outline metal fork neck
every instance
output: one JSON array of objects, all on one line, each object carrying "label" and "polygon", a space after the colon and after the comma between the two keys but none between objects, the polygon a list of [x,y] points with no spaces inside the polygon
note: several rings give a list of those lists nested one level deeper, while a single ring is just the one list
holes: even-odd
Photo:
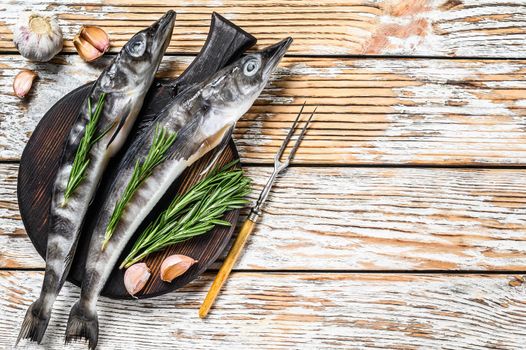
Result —
[{"label": "metal fork neck", "polygon": [[261,209],[268,197],[271,189],[277,177],[281,170],[279,167],[275,167],[272,174],[269,178],[261,193],[256,203],[256,204],[251,211],[251,212],[250,216],[254,216],[255,220],[261,213]]},{"label": "metal fork neck", "polygon": [[287,146],[293,135],[302,113],[306,103],[305,101],[300,111],[281,146],[274,158],[274,170],[263,189],[255,205],[252,209],[248,218],[250,220],[254,222],[257,220],[261,213],[261,209],[267,199],[271,189],[279,173],[283,171],[288,167],[290,162],[293,158],[303,138],[315,112],[317,107],[314,110],[303,126],[299,135],[288,156],[282,161],[282,157]]}]

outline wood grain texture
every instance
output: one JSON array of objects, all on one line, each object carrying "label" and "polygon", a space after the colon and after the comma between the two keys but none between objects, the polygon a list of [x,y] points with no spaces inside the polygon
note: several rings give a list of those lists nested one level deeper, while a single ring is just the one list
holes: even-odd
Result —
[{"label": "wood grain texture", "polygon": [[[179,291],[155,299],[138,301],[117,301],[101,298],[98,307],[100,330],[98,349],[164,349],[168,348],[215,349],[392,349],[468,349],[472,350],[493,349],[521,349],[526,341],[526,288],[524,284],[510,286],[510,282],[516,281],[515,277],[502,275],[410,275],[388,274],[277,274],[233,273],[215,307],[206,320],[199,320],[197,310],[213,275],[206,275]],[[4,311],[0,315],[0,347],[8,349],[15,343],[16,332],[28,305],[36,296],[42,277],[41,272],[11,272],[1,271],[0,276],[0,308]],[[62,348],[65,325],[69,309],[78,295],[78,289],[67,283],[55,305],[54,312],[42,346],[31,348],[45,349]],[[77,343],[67,349],[85,349],[85,343]]]},{"label": "wood grain texture", "polygon": [[210,288],[199,310],[199,317],[204,318],[207,316],[210,310],[233,269],[243,251],[243,249],[250,235],[254,230],[257,219],[253,219],[249,216],[241,226],[236,238],[222,263]]},{"label": "wood grain texture", "polygon": [[[524,180],[526,170],[350,168],[326,167],[307,168],[293,167],[277,181],[259,222],[235,268],[265,270],[271,269],[354,270],[522,270],[526,270],[526,186]],[[43,268],[43,263],[26,236],[18,214],[15,192],[17,166],[11,164],[0,166],[0,228],[0,268]],[[254,192],[251,198],[255,200],[270,173],[270,168],[249,167],[247,173],[254,181]]]},{"label": "wood grain texture", "polygon": [[[39,119],[62,95],[97,77],[112,56],[88,66],[75,55],[60,55],[48,64],[33,64],[15,55],[10,27],[23,9],[57,15],[65,37],[65,52],[74,52],[71,40],[82,24],[98,24],[110,33],[114,53],[136,31],[146,26],[168,9],[176,8],[178,16],[169,54],[196,54],[205,40],[212,11],[217,11],[259,38],[259,48],[291,34],[295,40],[289,55],[366,55],[358,58],[325,58],[287,57],[254,107],[238,124],[235,138],[244,163],[269,164],[302,101],[321,106],[316,120],[296,158],[295,165],[377,165],[369,168],[323,167],[294,167],[276,184],[262,218],[235,269],[253,269],[252,273],[234,271],[209,318],[201,321],[196,313],[214,276],[209,272],[179,292],[143,301],[115,301],[104,298],[100,301],[101,349],[161,349],[174,347],[197,349],[321,349],[522,349],[526,341],[526,288],[523,276],[502,275],[416,274],[423,270],[526,271],[526,190],[523,169],[388,168],[379,164],[428,165],[526,166],[525,118],[526,114],[526,8],[523,0],[352,0],[290,1],[192,0],[181,2],[149,0],[128,1],[120,0],[0,0],[0,121],[0,161],[18,161],[23,148]],[[0,269],[0,344],[0,348],[12,348],[23,315],[41,287],[41,271],[10,271],[5,269],[41,269],[44,265],[23,230],[16,200],[16,163],[0,163]],[[42,348],[61,348],[68,309],[78,296],[78,289],[68,283],[60,296]],[[12,95],[12,79],[21,67],[35,69],[41,75],[28,100],[21,101]],[[193,57],[167,56],[158,76],[175,77],[189,64]],[[271,171],[268,167],[248,167],[258,192]],[[489,59],[380,58],[376,56],[485,57]],[[374,270],[397,270],[411,272],[376,274]],[[271,269],[291,270],[287,273],[268,273]],[[86,349],[82,342],[67,348]],[[360,269],[369,273],[341,273]]]},{"label": "wood grain texture", "polygon": [[[285,58],[257,102],[238,124],[234,136],[243,162],[269,164],[304,100],[310,105],[320,105],[315,120],[295,159],[295,164],[365,164],[526,165],[526,136],[524,124],[526,113],[526,61],[397,59]],[[63,95],[86,82],[96,78],[109,57],[94,66],[80,62],[78,56],[62,56],[47,64],[27,64],[17,56],[0,56],[0,108],[0,160],[18,160],[29,135],[47,110]],[[12,81],[21,66],[35,68],[41,75],[29,99],[21,101],[12,94]],[[166,57],[158,75],[162,77],[177,76],[191,61],[192,57]]]},{"label": "wood grain texture", "polygon": [[20,11],[34,10],[57,15],[65,37],[65,51],[74,51],[71,40],[83,24],[100,25],[108,32],[112,41],[112,51],[117,51],[134,33],[150,24],[169,9],[177,10],[177,19],[169,52],[196,53],[203,44],[210,21],[211,11],[217,11],[257,37],[260,45],[267,45],[287,36],[291,36],[296,40],[288,52],[294,54],[312,54],[337,55],[358,54],[448,56],[523,57],[526,38],[526,11],[522,0],[497,1],[493,0],[355,0],[287,1],[265,0],[255,2],[236,0],[208,0],[166,1],[146,0],[134,1],[133,6],[127,0],[83,0],[72,3],[66,0],[15,0],[0,4],[0,51],[15,52],[10,27],[15,23]]}]

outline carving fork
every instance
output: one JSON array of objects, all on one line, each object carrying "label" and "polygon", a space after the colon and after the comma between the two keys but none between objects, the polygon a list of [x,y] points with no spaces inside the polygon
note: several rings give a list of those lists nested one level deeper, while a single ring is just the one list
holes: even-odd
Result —
[{"label": "carving fork", "polygon": [[274,168],[273,172],[262,191],[254,207],[252,208],[248,217],[242,226],[240,232],[221,267],[206,297],[199,310],[199,318],[205,318],[229,275],[243,248],[249,236],[252,232],[258,219],[261,214],[261,209],[267,199],[271,189],[276,180],[277,176],[287,168],[294,156],[309,126],[317,107],[313,111],[303,127],[294,145],[286,159],[282,161],[280,160],[297,127],[305,105],[304,103],[274,159]]}]

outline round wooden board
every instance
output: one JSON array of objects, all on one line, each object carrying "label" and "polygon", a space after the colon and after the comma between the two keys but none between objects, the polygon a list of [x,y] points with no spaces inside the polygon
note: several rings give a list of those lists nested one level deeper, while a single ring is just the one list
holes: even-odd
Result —
[{"label": "round wooden board", "polygon": [[[48,217],[54,180],[67,136],[77,116],[78,108],[87,96],[91,86],[91,82],[73,91],[60,100],[47,112],[37,126],[23,152],[20,164],[18,180],[18,200],[22,219],[29,237],[40,255],[45,258]],[[172,291],[185,285],[202,273],[216,260],[227,244],[231,236],[238,218],[239,209],[226,214],[224,219],[232,223],[231,227],[218,227],[204,235],[176,245],[148,257],[145,261],[151,270],[152,276],[138,298],[148,298]],[[106,172],[84,222],[84,227],[68,280],[78,286],[81,285],[84,263],[87,255],[92,228],[93,218],[109,183],[116,173],[111,164]],[[210,160],[209,153],[183,173],[170,189],[136,233],[140,233],[144,227],[166,207],[178,192],[184,191],[201,178],[200,174]],[[141,115],[155,115],[176,92],[178,86],[171,81],[155,81],[148,94]],[[172,254],[184,254],[199,261],[185,273],[171,283],[162,282],[159,277],[159,270],[162,260]],[[124,271],[115,267],[101,294],[113,298],[130,298],[124,287],[123,280]],[[222,165],[239,158],[235,145],[232,141],[222,154],[217,164]],[[137,135],[140,121],[130,135],[130,139]],[[126,248],[120,260],[129,252],[134,237]]]}]

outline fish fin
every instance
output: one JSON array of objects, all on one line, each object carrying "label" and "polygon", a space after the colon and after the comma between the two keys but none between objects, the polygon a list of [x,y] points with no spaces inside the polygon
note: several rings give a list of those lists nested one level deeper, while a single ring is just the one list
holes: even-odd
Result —
[{"label": "fish fin", "polygon": [[79,303],[78,300],[71,309],[66,329],[65,340],[66,344],[74,340],[85,338],[84,339],[88,340],[88,349],[95,349],[98,342],[98,317],[96,312],[91,312],[82,308]]},{"label": "fish fin", "polygon": [[61,287],[64,283],[65,279],[66,279],[73,261],[76,251],[76,246],[77,244],[74,245],[75,249],[71,249],[64,259],[64,262],[65,270],[62,275],[61,282],[60,280],[60,285]]},{"label": "fish fin", "polygon": [[177,82],[181,91],[192,85],[202,81],[223,67],[239,58],[244,51],[256,43],[256,38],[217,13],[213,12],[211,19],[210,28],[205,42],[197,56],[187,68],[180,76]]},{"label": "fish fin", "polygon": [[191,141],[196,131],[200,126],[200,122],[198,119],[194,119],[184,128],[178,134],[176,140],[168,152],[168,158],[173,160],[182,159],[186,160],[188,166],[192,164],[220,144],[223,141],[225,134],[226,136],[235,125],[228,124],[212,135],[203,141]]},{"label": "fish fin", "polygon": [[21,328],[20,332],[17,339],[16,344],[17,345],[21,339],[29,339],[38,343],[41,343],[43,337],[48,325],[50,318],[50,313],[44,314],[43,313],[42,303],[40,299],[38,299],[33,303],[31,304],[27,311],[23,322]]},{"label": "fish fin", "polygon": [[158,114],[147,114],[149,115],[141,116],[140,120],[137,121],[137,129],[136,134],[141,134],[146,130],[150,129],[153,126],[157,119]]},{"label": "fish fin", "polygon": [[205,174],[214,166],[229,143],[231,135],[233,134],[234,126],[232,126],[224,135],[222,141],[213,149],[213,153],[211,158],[208,164],[205,168],[199,175],[201,176]]},{"label": "fish fin", "polygon": [[119,123],[115,129],[115,130],[113,134],[108,142],[106,146],[106,148],[109,148],[111,144],[117,136],[124,125],[127,119],[128,112],[126,115],[120,119]]}]

